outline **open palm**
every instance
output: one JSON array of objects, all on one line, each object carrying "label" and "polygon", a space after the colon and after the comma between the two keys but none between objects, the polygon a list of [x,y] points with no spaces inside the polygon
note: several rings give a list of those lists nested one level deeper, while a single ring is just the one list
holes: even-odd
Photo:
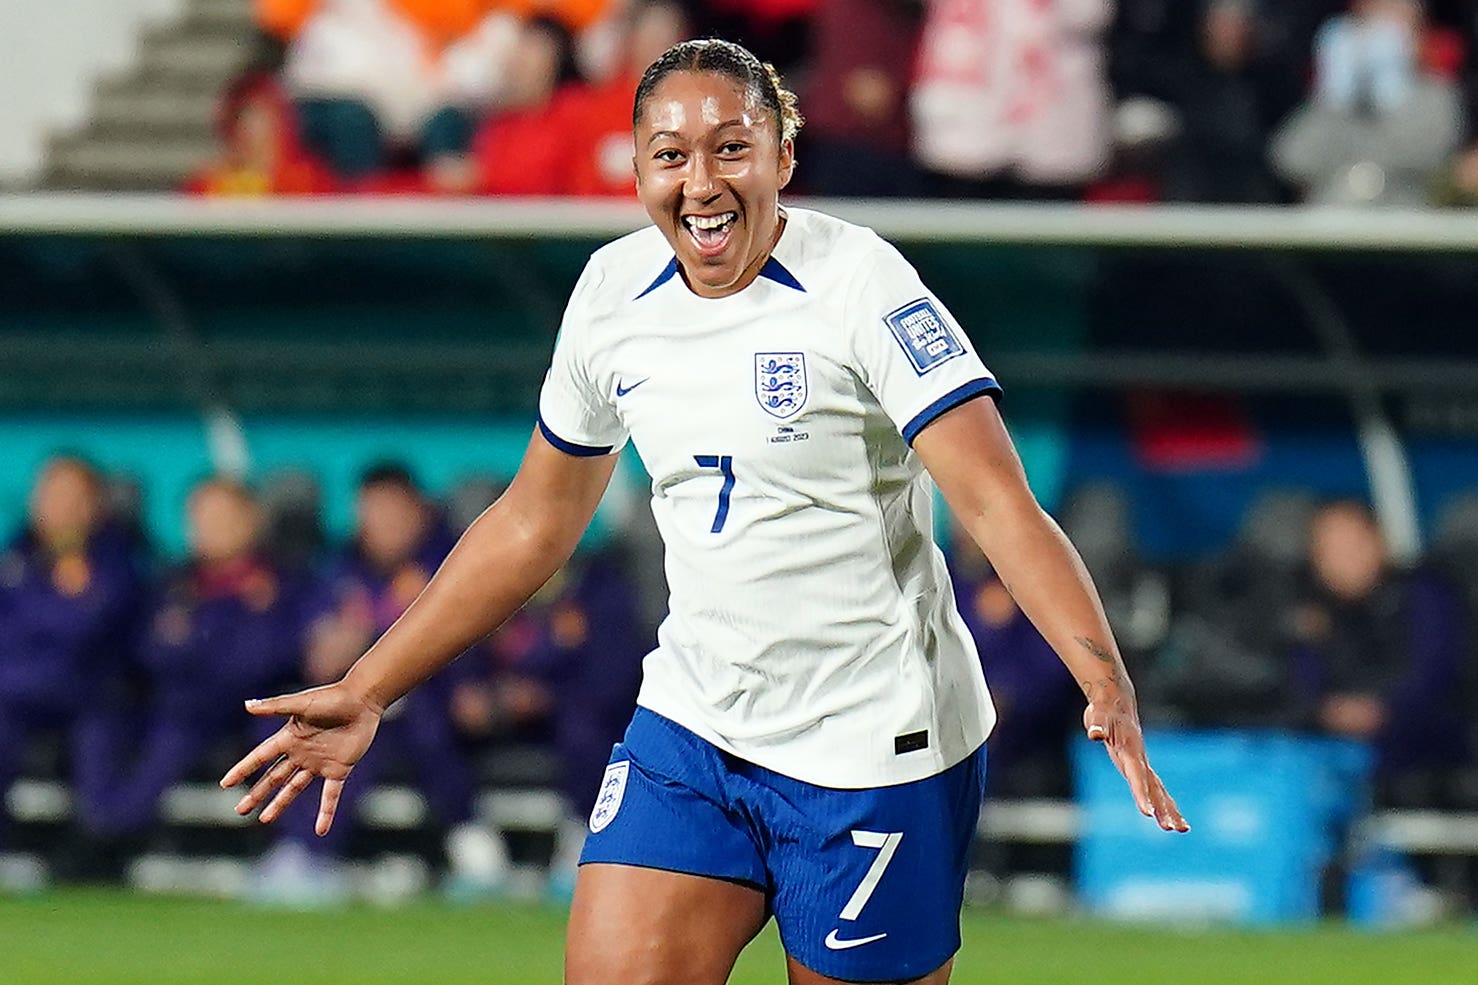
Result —
[{"label": "open palm", "polygon": [[324,782],[315,829],[321,837],[331,829],[346,778],[371,744],[380,722],[381,711],[353,694],[340,683],[283,696],[247,702],[247,711],[259,716],[286,715],[289,721],[231,768],[220,781],[223,788],[235,787],[265,767],[269,767],[236,805],[237,814],[246,815],[272,797],[259,819],[270,824],[319,776]]}]

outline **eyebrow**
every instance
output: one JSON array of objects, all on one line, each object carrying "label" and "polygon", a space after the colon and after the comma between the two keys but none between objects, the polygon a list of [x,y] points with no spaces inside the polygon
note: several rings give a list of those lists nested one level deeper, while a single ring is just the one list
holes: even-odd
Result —
[{"label": "eyebrow", "polygon": [[[733,119],[716,125],[711,132],[717,132],[732,128],[748,128],[742,119]],[[675,131],[663,130],[652,134],[648,139],[647,144],[649,145],[661,138],[669,137],[678,139],[682,139],[682,135]]]}]

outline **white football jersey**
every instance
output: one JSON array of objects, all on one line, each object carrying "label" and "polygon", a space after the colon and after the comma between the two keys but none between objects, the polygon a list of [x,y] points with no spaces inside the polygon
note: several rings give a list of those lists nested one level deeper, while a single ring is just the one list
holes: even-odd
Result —
[{"label": "white football jersey", "polygon": [[957,610],[943,556],[932,540],[932,484],[909,445],[918,431],[949,408],[999,388],[956,322],[897,251],[871,231],[813,211],[789,208],[787,225],[760,277],[733,296],[708,300],[691,293],[661,232],[653,226],[617,240],[594,253],[572,293],[540,399],[540,430],[551,443],[573,455],[607,454],[631,439],[652,478],[652,508],[665,545],[670,607],[645,666],[639,703],[743,759],[805,782],[836,788],[876,787],[927,778],[961,761],[983,743],[995,719],[974,644]]}]

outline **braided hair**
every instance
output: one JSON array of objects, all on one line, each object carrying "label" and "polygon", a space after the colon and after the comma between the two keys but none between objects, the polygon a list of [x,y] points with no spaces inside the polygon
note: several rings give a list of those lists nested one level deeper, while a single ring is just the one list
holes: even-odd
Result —
[{"label": "braided hair", "polygon": [[723,76],[745,87],[753,97],[775,115],[780,141],[793,140],[804,123],[795,94],[786,88],[779,74],[772,64],[762,61],[746,48],[736,43],[719,39],[696,39],[681,42],[670,48],[646,69],[636,89],[633,113],[633,126],[640,121],[648,98],[657,85],[670,74],[680,71],[708,72]]}]

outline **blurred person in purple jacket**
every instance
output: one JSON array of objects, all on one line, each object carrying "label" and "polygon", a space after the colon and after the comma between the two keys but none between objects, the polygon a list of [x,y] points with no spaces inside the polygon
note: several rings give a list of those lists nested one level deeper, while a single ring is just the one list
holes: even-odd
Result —
[{"label": "blurred person in purple jacket", "polygon": [[[305,652],[303,672],[310,685],[335,681],[372,642],[388,629],[423,590],[455,541],[407,468],[399,463],[380,463],[369,468],[361,478],[357,494],[355,535],[345,551],[330,567]],[[464,897],[487,895],[499,890],[509,864],[505,847],[498,835],[474,822],[475,781],[471,767],[454,731],[450,708],[453,685],[463,671],[455,664],[386,710],[374,751],[356,766],[357,790],[345,798],[344,820],[352,820],[357,801],[393,764],[404,764],[427,801],[432,815],[444,829],[449,872],[445,888],[449,894]],[[355,825],[340,824],[321,840],[313,833],[314,812],[303,804],[286,814],[284,838],[262,862],[258,892],[267,901],[295,901],[337,891],[337,861],[344,855]]]},{"label": "blurred person in purple jacket", "polygon": [[1432,800],[1445,770],[1462,764],[1467,755],[1460,684],[1465,641],[1463,612],[1457,594],[1434,572],[1424,569],[1402,570],[1392,563],[1385,540],[1367,506],[1352,500],[1325,505],[1315,516],[1310,543],[1308,584],[1296,612],[1295,674],[1310,721],[1328,734],[1371,742],[1376,755],[1376,771],[1382,796],[1408,805]]},{"label": "blurred person in purple jacket", "polygon": [[263,728],[241,707],[245,697],[262,690],[297,686],[311,590],[302,577],[289,575],[266,558],[262,544],[262,514],[254,491],[234,478],[212,477],[197,484],[189,494],[185,511],[190,556],[158,586],[136,644],[136,662],[147,683],[149,696],[145,727],[125,782],[115,783],[108,796],[107,828],[115,835],[144,833],[154,823],[163,793],[204,765],[219,743],[261,734]]},{"label": "blurred person in purple jacket", "polygon": [[1069,794],[1065,743],[1079,717],[1081,702],[1077,686],[1052,649],[1017,604],[983,555],[969,543],[951,555],[951,571],[958,608],[977,645],[999,718],[987,744],[993,796],[1064,796]]},{"label": "blurred person in purple jacket", "polygon": [[832,196],[865,197],[909,196],[921,193],[918,173],[910,154],[909,116],[906,101],[923,15],[923,0],[820,0],[812,27],[812,69],[806,94],[806,134],[798,177],[809,193]]},{"label": "blurred person in purple jacket", "polygon": [[59,455],[43,465],[31,493],[28,524],[0,555],[0,847],[4,847],[6,794],[24,764],[26,752],[35,736],[60,730],[67,736],[79,829],[97,833],[107,812],[106,789],[113,776],[116,736],[112,714],[125,676],[127,635],[141,585],[134,543],[126,533],[103,524],[102,479],[91,464],[75,456]]},{"label": "blurred person in purple jacket", "polygon": [[560,788],[568,813],[557,834],[550,881],[551,894],[564,898],[570,895],[585,831],[613,745],[621,740],[635,707],[644,652],[633,583],[619,555],[605,553],[580,556],[558,572],[511,621],[499,630],[467,665],[473,671],[459,685],[454,703],[459,727],[470,736],[485,736],[501,727],[549,719],[560,768]]}]

